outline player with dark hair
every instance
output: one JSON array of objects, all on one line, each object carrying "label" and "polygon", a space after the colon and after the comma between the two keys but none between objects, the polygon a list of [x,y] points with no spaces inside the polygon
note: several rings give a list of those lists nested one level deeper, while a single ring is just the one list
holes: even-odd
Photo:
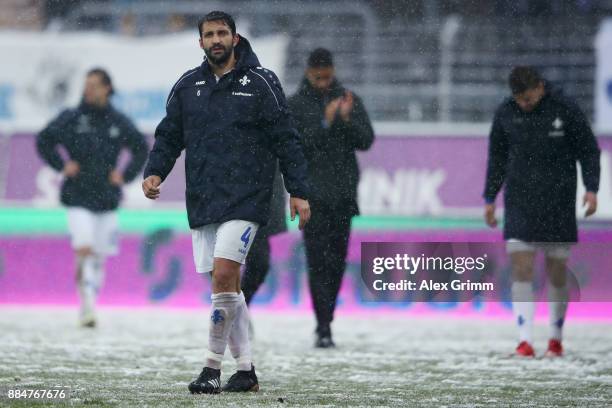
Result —
[{"label": "player with dark hair", "polygon": [[600,150],[586,117],[575,103],[552,88],[533,67],[517,66],[510,72],[509,83],[512,97],[503,102],[496,112],[490,135],[488,165],[484,195],[486,223],[493,228],[498,224],[495,215],[495,198],[505,182],[504,202],[505,206],[504,237],[511,260],[513,277],[512,291],[513,309],[519,329],[519,344],[516,350],[517,355],[531,357],[535,355],[532,343],[532,331],[534,311],[533,277],[533,264],[536,251],[544,251],[549,282],[548,295],[550,306],[550,338],[546,356],[562,356],[562,334],[568,302],[567,276],[566,265],[572,243],[577,242],[576,197],[577,180],[576,161],[580,162],[586,193],[583,198],[587,217],[596,212],[600,170]]},{"label": "player with dark hair", "polygon": [[143,188],[146,198],[159,198],[162,183],[173,167],[176,159],[184,148],[185,159],[187,215],[192,232],[194,257],[197,273],[212,272],[212,309],[210,317],[208,352],[204,368],[198,378],[189,384],[189,392],[211,394],[221,392],[220,369],[226,345],[237,362],[238,370],[223,387],[223,391],[258,391],[259,385],[252,361],[248,331],[249,317],[244,295],[240,288],[240,266],[244,263],[259,227],[268,223],[274,174],[278,162],[289,194],[292,219],[299,212],[299,228],[303,228],[310,217],[306,164],[298,135],[292,124],[282,88],[275,74],[261,66],[247,39],[237,34],[234,21],[228,14],[216,11],[206,15],[199,23],[200,45],[207,56],[202,64],[182,75],[173,87],[167,100],[166,115],[156,129],[155,140],[144,175]]},{"label": "player with dark hair", "polygon": [[[73,247],[77,257],[77,280],[81,301],[80,322],[83,327],[96,327],[95,303],[104,278],[104,260],[106,256],[116,254],[118,229],[117,210],[121,196],[121,185],[134,179],[143,168],[148,149],[145,139],[128,118],[114,108],[109,101],[114,89],[109,74],[101,68],[94,68],[87,73],[82,101],[78,108],[65,110],[38,135],[37,144],[39,153],[46,163],[56,170],[62,172],[65,177],[61,193],[61,201],[67,208],[68,223]],[[133,158],[122,173],[117,167],[118,158],[122,148],[128,148]],[[60,145],[68,152],[68,160],[64,160],[57,149]]]},{"label": "player with dark hair", "polygon": [[304,237],[309,276],[310,291],[317,321],[315,347],[326,348],[334,346],[331,329],[337,299],[346,265],[346,259],[352,217],[358,214],[357,193],[359,174],[356,151],[369,149],[375,137],[368,115],[360,98],[342,86],[336,78],[332,54],[327,49],[317,48],[309,55],[304,79],[298,92],[289,99],[289,104],[299,132],[302,136],[312,190],[310,201],[316,210],[310,222],[304,230]]}]

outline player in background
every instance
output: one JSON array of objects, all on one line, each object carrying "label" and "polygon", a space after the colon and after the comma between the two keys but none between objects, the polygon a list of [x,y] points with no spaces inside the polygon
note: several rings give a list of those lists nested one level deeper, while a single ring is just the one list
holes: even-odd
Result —
[{"label": "player in background", "polygon": [[[77,282],[81,301],[80,324],[85,327],[96,327],[95,307],[96,299],[103,282],[105,257],[118,252],[118,231],[117,210],[121,197],[121,187],[135,178],[144,166],[148,148],[144,137],[127,117],[112,106],[110,99],[114,91],[110,75],[100,67],[87,72],[82,100],[78,107],[64,111],[39,133],[37,140],[38,152],[47,164],[65,176],[61,191],[61,203],[67,207],[68,226],[77,261]],[[117,168],[119,155],[124,147],[131,152],[131,159],[124,171]],[[68,157],[65,161],[58,149],[61,145]]]},{"label": "player in background", "polygon": [[244,295],[240,288],[240,266],[244,263],[259,226],[268,223],[274,174],[278,161],[286,189],[290,194],[290,207],[292,218],[299,212],[299,228],[303,228],[310,217],[306,162],[303,155],[298,133],[293,127],[281,86],[275,74],[261,66],[247,39],[237,34],[234,19],[224,12],[213,11],[198,22],[200,45],[206,56],[202,64],[181,76],[172,89],[167,101],[165,117],[156,129],[154,146],[144,173],[143,190],[148,199],[159,198],[162,184],[181,152],[185,148],[186,197],[187,213],[192,235],[194,257],[197,273],[212,273],[212,308],[210,316],[208,351],[204,367],[198,378],[189,384],[190,393],[221,393],[220,374],[221,364],[227,344],[237,362],[238,370],[223,387],[223,391],[241,392],[258,390],[259,386],[252,360],[248,331],[249,317]]},{"label": "player in background", "polygon": [[496,112],[490,134],[487,173],[484,193],[485,205],[485,221],[491,227],[496,227],[495,198],[505,182],[504,203],[504,237],[511,260],[513,278],[512,291],[513,309],[519,331],[519,344],[516,350],[516,355],[531,357],[535,355],[532,336],[534,312],[533,273],[534,256],[537,250],[544,251],[549,282],[548,291],[550,322],[550,337],[546,356],[559,356],[563,355],[562,334],[568,302],[566,262],[570,254],[570,246],[577,241],[576,198],[577,178],[576,161],[580,162],[586,192],[582,200],[588,217],[596,212],[600,170],[600,151],[594,135],[585,116],[575,103],[550,86],[533,67],[517,66],[509,74],[509,84],[512,96],[503,102]]},{"label": "player in background", "polygon": [[289,100],[289,105],[304,144],[304,150],[308,164],[309,177],[312,187],[311,202],[316,211],[303,233],[304,237],[309,276],[309,285],[317,322],[315,346],[321,348],[334,347],[331,329],[337,299],[345,269],[352,217],[358,215],[357,188],[360,174],[355,151],[369,149],[375,139],[370,120],[361,99],[340,84],[336,78],[332,55],[328,50],[319,47],[309,55],[305,75],[300,88]]}]

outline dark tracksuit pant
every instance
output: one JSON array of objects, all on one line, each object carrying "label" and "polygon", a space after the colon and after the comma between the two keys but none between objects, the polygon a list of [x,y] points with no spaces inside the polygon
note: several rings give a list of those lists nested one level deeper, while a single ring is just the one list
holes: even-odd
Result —
[{"label": "dark tracksuit pant", "polygon": [[283,181],[280,173],[277,168],[275,176],[271,201],[269,223],[258,229],[246,259],[244,272],[241,279],[241,290],[243,291],[247,305],[249,305],[258,289],[263,283],[270,267],[270,247],[269,238],[275,235],[286,231],[285,200]]},{"label": "dark tracksuit pant", "polygon": [[257,233],[249,251],[245,264],[245,271],[242,276],[241,283],[241,288],[244,294],[247,305],[249,305],[257,290],[264,282],[270,266],[270,253],[269,234],[264,230]]},{"label": "dark tracksuit pant", "polygon": [[350,233],[351,217],[344,214],[336,214],[332,212],[323,211],[315,213],[306,225],[303,233],[305,245],[309,276],[310,293],[317,321],[317,332],[325,335],[333,319],[336,303],[346,266],[346,258]]}]

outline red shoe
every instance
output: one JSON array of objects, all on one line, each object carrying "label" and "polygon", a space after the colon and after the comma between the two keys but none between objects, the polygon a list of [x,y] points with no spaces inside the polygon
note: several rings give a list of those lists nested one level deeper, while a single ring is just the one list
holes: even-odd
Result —
[{"label": "red shoe", "polygon": [[554,339],[550,339],[549,341],[548,348],[545,354],[545,357],[561,357],[563,354],[563,349],[561,341]]},{"label": "red shoe", "polygon": [[526,341],[522,341],[518,346],[516,349],[515,354],[520,357],[535,357],[535,352],[531,344]]}]

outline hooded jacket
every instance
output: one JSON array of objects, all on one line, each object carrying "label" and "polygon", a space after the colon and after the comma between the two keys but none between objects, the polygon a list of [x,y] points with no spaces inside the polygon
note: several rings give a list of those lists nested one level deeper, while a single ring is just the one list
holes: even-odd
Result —
[{"label": "hooded jacket", "polygon": [[337,80],[333,81],[328,92],[323,94],[314,89],[305,77],[298,92],[289,99],[289,104],[298,131],[302,136],[304,150],[308,164],[309,178],[311,185],[311,203],[314,215],[318,207],[340,212],[349,215],[358,215],[357,190],[360,174],[355,151],[369,149],[374,140],[374,133],[368,115],[360,98],[354,95],[354,107],[349,121],[345,122],[338,116],[329,127],[324,122],[325,106],[333,99],[343,96],[346,90]]},{"label": "hooded jacket", "polygon": [[504,202],[505,208],[504,239],[520,239],[529,242],[577,242],[576,201],[577,175],[576,161],[580,162],[583,181],[587,191],[596,193],[599,187],[600,165],[600,151],[595,137],[584,114],[573,101],[547,85],[545,89],[545,94],[533,111],[523,112],[512,98],[505,100],[497,110],[490,134],[488,163],[484,199],[492,203],[505,182]]},{"label": "hooded jacket", "polygon": [[99,108],[82,103],[77,108],[65,110],[42,130],[37,137],[37,148],[40,155],[47,164],[59,172],[63,170],[64,160],[56,148],[61,145],[67,151],[69,158],[79,164],[80,170],[76,177],[65,178],[61,190],[61,201],[64,205],[83,207],[94,212],[100,212],[114,210],[118,207],[121,197],[121,188],[110,183],[109,177],[111,172],[117,165],[118,158],[122,148],[128,148],[132,157],[123,174],[124,180],[128,183],[134,179],[142,169],[146,160],[148,147],[145,138],[136,128],[129,119],[110,105],[104,108]]},{"label": "hooded jacket", "polygon": [[242,36],[234,50],[237,61],[235,68],[217,81],[207,60],[197,67],[183,74],[173,87],[167,100],[166,115],[155,130],[155,141],[143,176],[158,175],[163,181],[171,170],[181,151],[185,149],[186,200],[189,224],[191,228],[238,219],[264,224],[268,222],[273,182],[277,158],[287,191],[294,197],[308,199],[307,169],[298,134],[293,126],[279,80],[273,72],[262,68],[248,41]]}]

